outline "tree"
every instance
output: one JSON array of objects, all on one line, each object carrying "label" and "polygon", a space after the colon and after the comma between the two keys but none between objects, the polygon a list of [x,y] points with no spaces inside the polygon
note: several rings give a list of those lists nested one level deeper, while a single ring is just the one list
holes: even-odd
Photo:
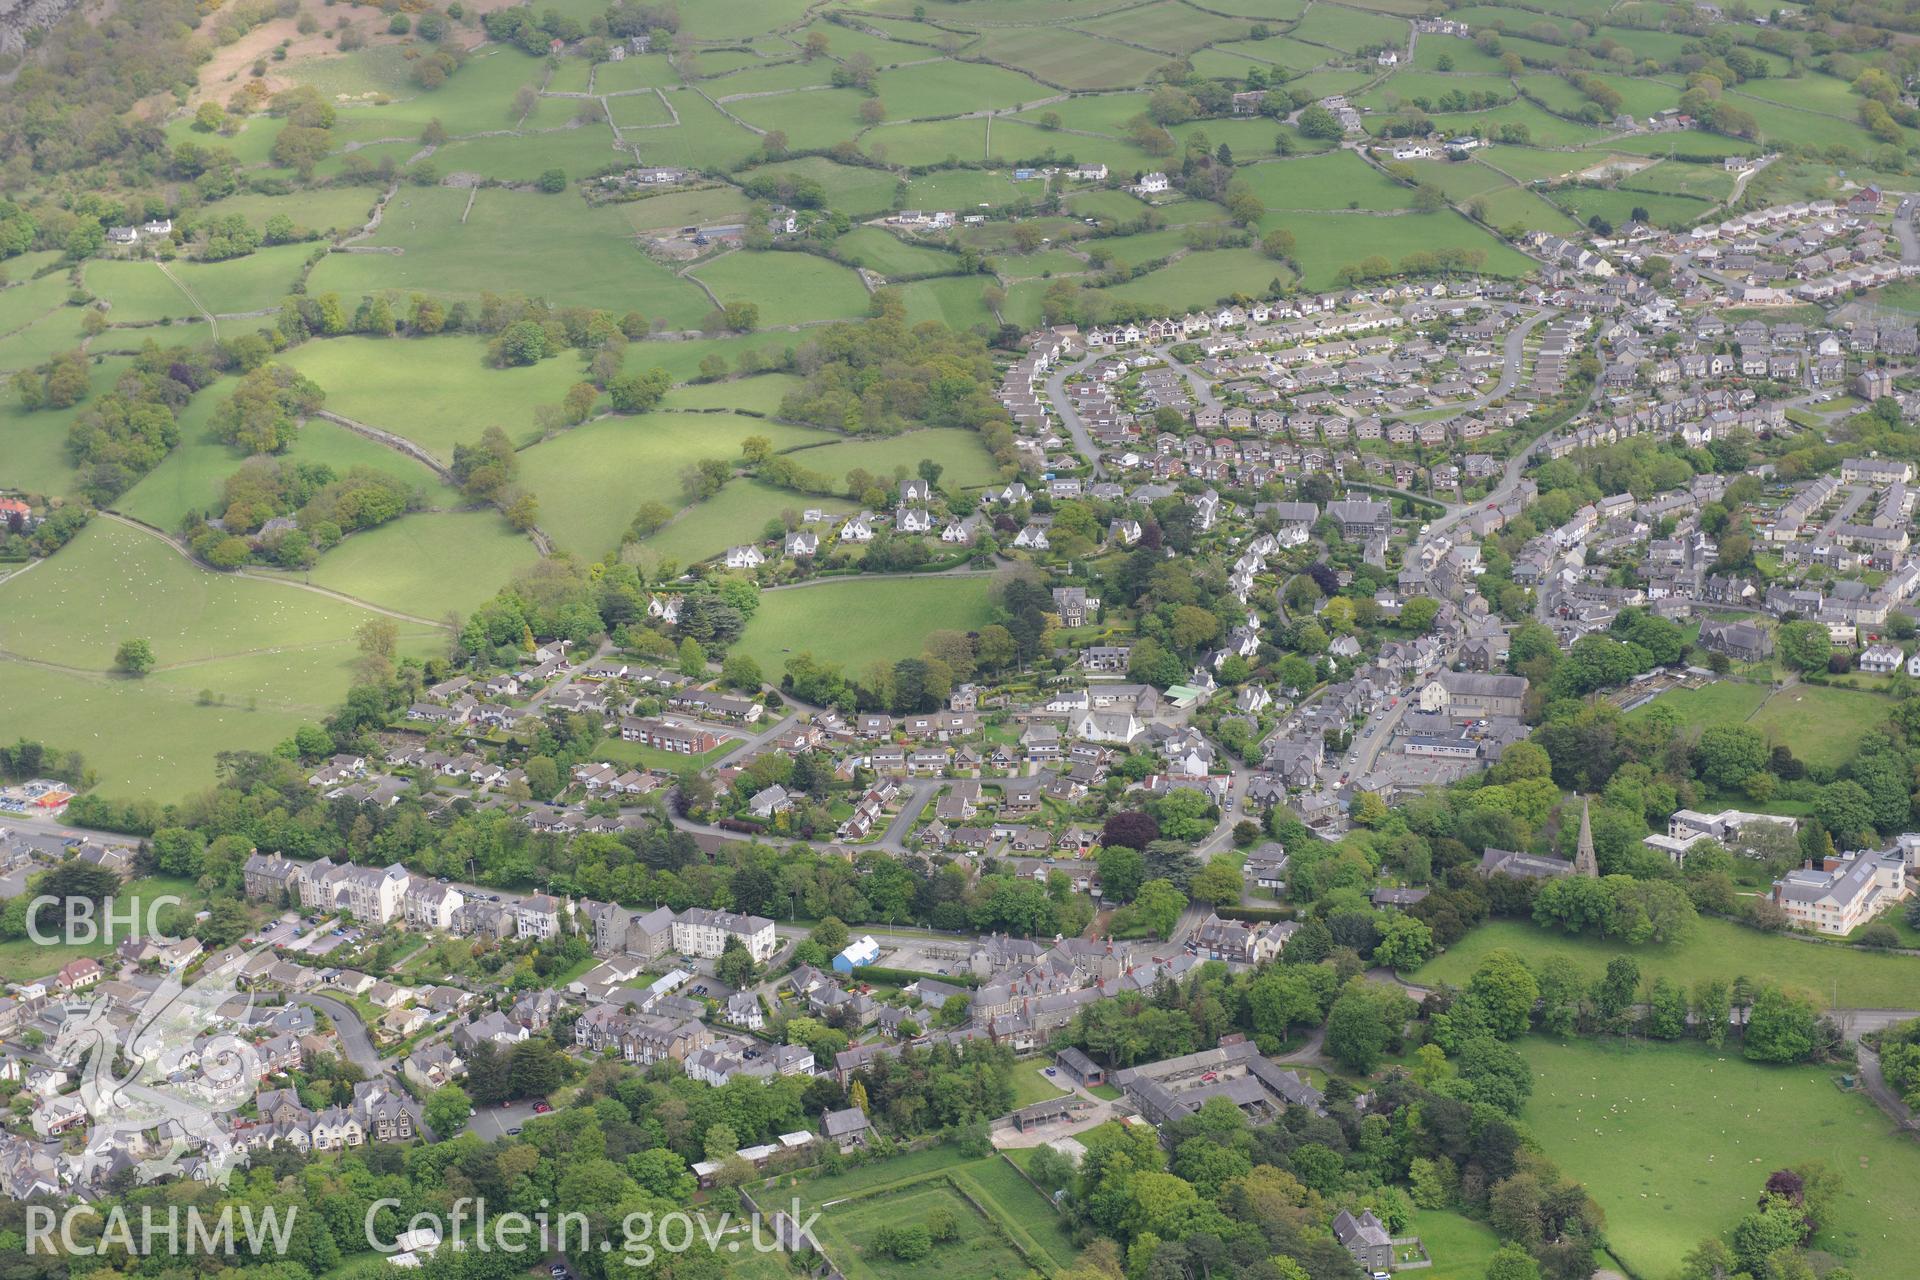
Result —
[{"label": "tree", "polygon": [[424,1109],[425,1121],[437,1138],[443,1141],[451,1138],[467,1124],[472,1105],[469,1095],[459,1085],[450,1083],[437,1089],[427,1097]]},{"label": "tree", "polygon": [[1387,1026],[1384,1008],[1366,993],[1363,983],[1356,982],[1340,995],[1331,1008],[1326,1025],[1325,1045],[1328,1053],[1349,1070],[1362,1075],[1372,1073],[1396,1030]]},{"label": "tree", "polygon": [[1103,895],[1115,901],[1130,902],[1145,879],[1145,859],[1138,849],[1119,843],[1107,843],[1100,849],[1097,859]]},{"label": "tree", "polygon": [[1540,1280],[1541,1274],[1538,1264],[1524,1248],[1515,1243],[1509,1243],[1501,1246],[1489,1260],[1485,1280]]},{"label": "tree", "polygon": [[715,972],[720,981],[736,989],[744,988],[753,980],[754,962],[751,955],[737,936],[730,935],[716,964]]},{"label": "tree", "polygon": [[1298,120],[1298,129],[1302,135],[1319,140],[1336,141],[1344,136],[1344,130],[1338,118],[1326,107],[1316,103],[1308,106],[1301,111]]},{"label": "tree", "polygon": [[1167,879],[1158,878],[1142,883],[1131,907],[1135,919],[1155,937],[1166,938],[1170,936],[1188,902],[1188,898]]},{"label": "tree", "polygon": [[142,677],[149,673],[155,664],[155,656],[148,640],[141,638],[130,638],[120,644],[115,655],[115,668],[125,674],[136,677]]},{"label": "tree", "polygon": [[1123,810],[1110,815],[1103,825],[1100,842],[1103,847],[1123,846],[1136,850],[1144,850],[1147,845],[1160,838],[1162,833],[1159,824],[1151,814],[1135,810]]},{"label": "tree", "polygon": [[1404,601],[1399,621],[1401,625],[1418,633],[1426,633],[1432,629],[1439,611],[1439,602],[1429,597],[1416,596]]},{"label": "tree", "polygon": [[1426,923],[1409,916],[1394,916],[1383,928],[1380,941],[1375,947],[1372,958],[1375,964],[1402,971],[1416,968],[1432,955],[1434,942],[1431,928]]},{"label": "tree", "polygon": [[567,186],[567,178],[563,169],[553,168],[544,171],[540,176],[537,183],[539,190],[549,194],[556,194],[564,192]]},{"label": "tree", "polygon": [[728,687],[745,692],[757,692],[763,684],[763,675],[758,663],[748,655],[736,652],[728,655],[722,665],[722,680]]},{"label": "tree", "polygon": [[1518,954],[1508,949],[1502,948],[1489,953],[1469,981],[1467,991],[1485,1014],[1490,1031],[1504,1039],[1513,1039],[1529,1030],[1533,1006],[1539,996],[1539,987],[1535,977]]},{"label": "tree", "polygon": [[1746,725],[1713,725],[1703,731],[1694,752],[1696,767],[1705,780],[1724,790],[1739,787],[1752,774],[1766,769],[1769,759],[1769,746],[1759,731]]},{"label": "tree", "polygon": [[1224,854],[1211,859],[1194,877],[1189,887],[1193,899],[1213,905],[1238,904],[1243,893],[1244,881],[1241,872],[1233,860]]},{"label": "tree", "polygon": [[1825,669],[1832,652],[1831,637],[1825,625],[1814,621],[1796,621],[1783,624],[1779,627],[1776,638],[1776,649],[1782,660],[1804,673],[1814,673]]},{"label": "tree", "polygon": [[1750,1060],[1777,1063],[1795,1063],[1809,1060],[1815,1053],[1816,1016],[1812,1005],[1804,999],[1789,995],[1776,987],[1769,986],[1762,989],[1755,999],[1747,1020],[1743,1053]]}]

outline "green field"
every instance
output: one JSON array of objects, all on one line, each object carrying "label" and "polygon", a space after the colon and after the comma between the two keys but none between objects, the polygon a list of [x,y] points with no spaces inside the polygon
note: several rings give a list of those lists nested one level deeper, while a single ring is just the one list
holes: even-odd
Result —
[{"label": "green field", "polygon": [[1429,1280],[1484,1280],[1490,1259],[1501,1243],[1492,1229],[1457,1212],[1436,1210],[1415,1210],[1407,1233],[1418,1235],[1433,1263],[1433,1267],[1411,1273]]},{"label": "green field", "polygon": [[[119,797],[156,794],[170,800],[212,781],[216,752],[234,749],[267,749],[301,723],[316,722],[330,712],[347,687],[355,655],[353,630],[376,615],[358,607],[285,584],[214,573],[194,565],[161,539],[99,518],[59,554],[0,585],[0,658],[5,664],[10,731],[83,752],[106,794]],[[149,639],[159,664],[145,679],[129,680],[109,673],[117,645],[132,636]],[[412,654],[439,645],[440,631],[402,621],[403,650]],[[104,589],[118,583],[140,583],[139,591]]]},{"label": "green field", "polygon": [[1815,767],[1836,768],[1853,757],[1860,734],[1879,725],[1891,711],[1891,704],[1874,694],[1800,683],[1776,693],[1764,685],[1719,681],[1699,689],[1671,690],[1630,714],[1643,715],[1653,707],[1668,707],[1679,714],[1681,726],[1691,730],[1718,724],[1747,724],[1761,731],[1772,743],[1790,746],[1797,757]]},{"label": "green field", "polygon": [[[116,510],[171,533],[190,510],[218,514],[226,480],[245,460],[237,450],[209,436],[207,425],[212,414],[232,390],[224,383],[203,389],[180,415],[181,442],[160,464],[115,503]],[[286,461],[325,463],[341,476],[354,467],[368,467],[396,476],[426,493],[430,502],[445,504],[461,500],[422,464],[382,444],[331,423],[315,419],[306,423],[292,447],[282,456]]]},{"label": "green field", "polygon": [[793,325],[859,317],[866,313],[868,294],[853,269],[808,254],[741,251],[722,255],[696,268],[693,274],[723,302],[750,301],[758,304],[762,326]]},{"label": "green field", "polygon": [[985,624],[990,618],[987,596],[989,579],[981,577],[928,576],[909,578],[827,580],[821,584],[767,592],[739,643],[739,650],[758,660],[762,670],[776,680],[790,655],[809,651],[856,674],[874,661],[893,662],[919,653],[927,633],[939,629],[971,630]]},{"label": "green field", "polygon": [[1413,190],[1386,177],[1353,153],[1345,150],[1249,166],[1239,171],[1239,176],[1270,210],[1344,210],[1351,206],[1369,211],[1411,208]]},{"label": "green field", "polygon": [[857,467],[884,478],[900,471],[913,472],[922,460],[931,460],[942,465],[941,486],[949,489],[981,487],[1000,478],[977,433],[964,430],[935,428],[876,439],[863,439],[804,448],[793,454],[795,460],[808,468],[838,478]]},{"label": "green field", "polygon": [[1637,962],[1643,979],[1667,978],[1688,987],[1701,978],[1766,980],[1800,993],[1821,1007],[1833,1007],[1837,991],[1839,1008],[1911,1008],[1920,985],[1920,957],[1876,954],[1767,934],[1717,918],[1702,918],[1692,939],[1680,945],[1630,947],[1613,942],[1547,930],[1528,923],[1500,920],[1486,923],[1411,975],[1413,981],[1424,984],[1443,982],[1464,986],[1484,957],[1496,948],[1510,948],[1535,964],[1553,955],[1566,956],[1597,977],[1611,958],[1626,954]]},{"label": "green field", "polygon": [[[826,438],[824,433],[732,414],[658,412],[634,417],[609,417],[580,426],[522,452],[522,483],[541,499],[540,526],[563,548],[595,557],[616,547],[642,504],[659,500],[676,509],[684,504],[679,473],[685,467],[704,458],[738,459],[741,441],[751,435],[767,436],[778,450]],[[764,517],[751,528],[720,545],[756,537]]]},{"label": "green field", "polygon": [[1889,1130],[1889,1120],[1865,1097],[1836,1089],[1836,1068],[1764,1066],[1694,1045],[1659,1046],[1629,1041],[1575,1041],[1561,1045],[1535,1036],[1519,1046],[1536,1073],[1535,1090],[1521,1118],[1564,1173],[1582,1182],[1606,1212],[1609,1247],[1637,1275],[1672,1275],[1685,1253],[1706,1236],[1724,1234],[1754,1204],[1771,1170],[1818,1159],[1845,1179],[1832,1227],[1813,1240],[1814,1247],[1839,1253],[1858,1276],[1899,1276],[1911,1262],[1911,1224],[1920,1209],[1920,1146]]},{"label": "green field", "polygon": [[581,377],[582,362],[577,352],[567,352],[530,367],[501,369],[485,364],[483,342],[477,338],[445,337],[406,340],[347,337],[307,343],[288,353],[286,360],[327,391],[327,410],[402,435],[443,460],[451,460],[454,444],[474,442],[488,425],[500,425],[516,441],[532,438],[536,406],[559,403],[566,389]]},{"label": "green field", "polygon": [[[696,324],[712,307],[695,285],[679,279],[635,247],[629,226],[616,207],[589,208],[573,195],[552,196],[500,189],[471,193],[458,188],[402,188],[389,204],[379,232],[362,244],[400,249],[400,253],[332,254],[315,269],[310,280],[310,292],[336,291],[349,300],[381,288],[424,292],[451,299],[477,299],[483,291],[514,292],[616,310],[639,309],[650,319],[681,328]],[[529,252],[528,229],[535,226],[566,252]],[[520,143],[521,139],[489,139],[463,146]],[[474,203],[462,224],[470,194]]]},{"label": "green field", "polygon": [[538,559],[530,539],[512,531],[494,510],[414,513],[384,526],[353,535],[328,552],[301,579],[374,604],[428,618],[470,611],[507,583],[515,573]]}]

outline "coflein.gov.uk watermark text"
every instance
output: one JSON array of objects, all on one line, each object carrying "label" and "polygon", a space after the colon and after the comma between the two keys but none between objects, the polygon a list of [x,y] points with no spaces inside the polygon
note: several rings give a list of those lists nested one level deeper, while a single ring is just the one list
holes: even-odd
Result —
[{"label": "coflein.gov.uk watermark text", "polygon": [[[680,1254],[703,1248],[716,1253],[777,1252],[811,1240],[818,1212],[802,1217],[799,1201],[770,1218],[760,1215],[636,1212],[621,1218],[616,1231],[592,1240],[588,1216],[578,1211],[489,1213],[482,1199],[460,1199],[447,1214],[418,1212],[398,1232],[383,1231],[379,1219],[404,1207],[399,1200],[383,1199],[370,1204],[363,1223],[368,1248],[384,1254],[429,1253],[442,1248],[547,1256],[557,1253],[618,1253],[629,1266],[649,1266],[661,1253]],[[141,1206],[137,1212],[117,1205],[104,1212],[86,1205],[60,1210],[35,1204],[27,1208],[27,1253],[81,1258],[120,1250],[134,1256],[284,1257],[300,1207],[243,1205],[205,1211],[196,1206]]]}]

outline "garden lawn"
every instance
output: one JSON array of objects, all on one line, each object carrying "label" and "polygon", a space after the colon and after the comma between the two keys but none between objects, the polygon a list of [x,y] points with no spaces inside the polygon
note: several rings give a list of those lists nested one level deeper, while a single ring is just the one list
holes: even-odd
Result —
[{"label": "garden lawn", "polygon": [[808,254],[739,250],[717,258],[695,269],[694,273],[722,303],[749,301],[759,306],[759,324],[766,327],[859,317],[866,313],[868,295],[854,269]]},{"label": "garden lawn", "polygon": [[[477,337],[447,336],[424,339],[388,339],[346,337],[309,342],[288,353],[284,359],[327,391],[326,409],[408,438],[442,461],[451,461],[455,443],[474,443],[488,425],[499,425],[518,443],[534,434],[534,409],[541,404],[558,405],[568,387],[583,376],[579,353],[570,351],[531,366],[501,369],[486,364],[484,342]],[[635,353],[628,355],[629,368],[645,369]]]},{"label": "garden lawn", "polygon": [[1062,1097],[1068,1090],[1044,1074],[1044,1069],[1052,1064],[1045,1056],[1017,1061],[1012,1072],[1013,1108],[1017,1109]]},{"label": "garden lawn", "polygon": [[1581,1182],[1606,1212],[1609,1248],[1636,1275],[1674,1275],[1684,1255],[1706,1236],[1723,1235],[1752,1206],[1772,1170],[1819,1159],[1845,1180],[1829,1226],[1812,1244],[1840,1254],[1856,1275],[1910,1275],[1914,1220],[1920,1213],[1920,1146],[1890,1130],[1887,1118],[1865,1096],[1836,1088],[1837,1068],[1766,1066],[1695,1044],[1664,1045],[1612,1040],[1557,1043],[1535,1036],[1518,1045],[1535,1072],[1535,1090],[1521,1118],[1564,1173]]},{"label": "garden lawn", "polygon": [[[0,942],[0,981],[20,983],[53,975],[68,962],[82,958],[103,958],[113,947],[108,941],[41,944],[24,937]],[[150,912],[163,897],[178,898],[176,906],[190,909],[203,900],[190,880],[162,877],[149,877],[130,881],[116,890],[113,896],[114,919],[121,922],[131,912],[132,924],[118,923],[113,926],[120,941],[129,936],[145,936]]]},{"label": "garden lawn", "polygon": [[1487,953],[1507,947],[1536,964],[1555,954],[1568,957],[1597,979],[1611,958],[1624,954],[1637,961],[1643,981],[1666,977],[1686,987],[1701,979],[1769,981],[1808,997],[1817,1007],[1832,1007],[1837,989],[1839,1007],[1911,1009],[1920,990],[1920,957],[1880,954],[1767,934],[1720,919],[1702,917],[1691,940],[1677,945],[1636,947],[1545,929],[1527,922],[1501,920],[1485,923],[1411,975],[1411,980],[1426,985],[1443,982],[1464,986]]},{"label": "garden lawn", "polygon": [[[540,498],[540,526],[562,548],[593,557],[617,547],[642,504],[658,500],[677,510],[685,503],[679,475],[686,466],[706,458],[738,459],[741,441],[751,435],[766,435],[778,449],[827,438],[826,433],[733,414],[657,412],[645,415],[605,418],[582,425],[522,452],[520,483]],[[805,505],[805,499],[795,495],[794,505]]]},{"label": "garden lawn", "polygon": [[928,633],[938,629],[973,630],[991,620],[988,596],[989,578],[974,576],[927,575],[914,577],[830,580],[814,585],[764,592],[759,608],[739,641],[739,650],[754,658],[771,680],[778,680],[790,655],[809,652],[856,674],[874,661],[893,662],[919,654]]},{"label": "garden lawn", "polygon": [[[897,1191],[833,1205],[822,1215],[816,1230],[824,1247],[851,1280],[910,1280],[935,1269],[951,1280],[978,1280],[1022,1274],[1027,1266],[1006,1236],[941,1177]],[[939,1209],[949,1212],[959,1226],[959,1239],[937,1246],[928,1258],[912,1263],[897,1262],[872,1245],[884,1227],[923,1221]]]},{"label": "garden lawn", "polygon": [[1441,1210],[1414,1210],[1406,1233],[1419,1236],[1434,1265],[1412,1273],[1426,1280],[1484,1280],[1489,1262],[1499,1246],[1498,1238],[1492,1229],[1457,1212]]}]

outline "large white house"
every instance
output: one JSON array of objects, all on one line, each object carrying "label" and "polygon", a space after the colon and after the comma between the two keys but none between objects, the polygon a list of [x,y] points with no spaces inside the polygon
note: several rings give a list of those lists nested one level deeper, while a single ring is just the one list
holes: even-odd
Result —
[{"label": "large white house", "polygon": [[1793,871],[1773,883],[1773,899],[1794,925],[1830,935],[1846,935],[1890,905],[1908,897],[1911,891],[1903,859],[1899,855],[1860,851],[1841,858],[1829,858],[1822,869],[1807,868]]},{"label": "large white house", "polygon": [[673,925],[673,947],[684,955],[714,959],[721,955],[729,938],[737,936],[757,964],[769,960],[777,947],[774,923],[766,918],[700,908],[689,908],[676,918]]}]

